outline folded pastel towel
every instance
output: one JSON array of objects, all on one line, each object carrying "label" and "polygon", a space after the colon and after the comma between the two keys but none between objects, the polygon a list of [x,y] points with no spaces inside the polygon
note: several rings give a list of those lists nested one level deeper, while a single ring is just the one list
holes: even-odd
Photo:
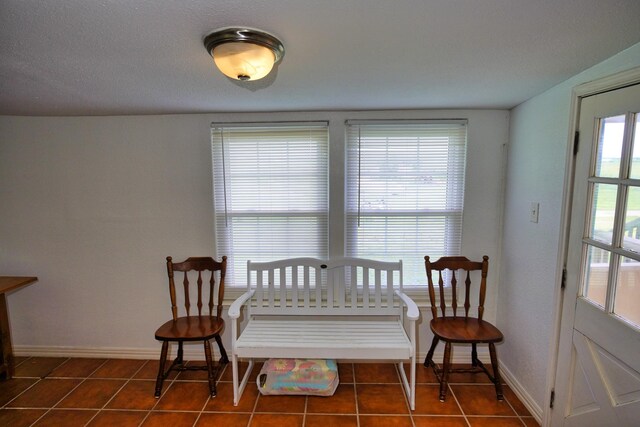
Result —
[{"label": "folded pastel towel", "polygon": [[339,382],[336,360],[310,359],[269,359],[264,364],[257,378],[258,388],[262,394],[301,394],[306,395],[329,396],[333,395]]}]

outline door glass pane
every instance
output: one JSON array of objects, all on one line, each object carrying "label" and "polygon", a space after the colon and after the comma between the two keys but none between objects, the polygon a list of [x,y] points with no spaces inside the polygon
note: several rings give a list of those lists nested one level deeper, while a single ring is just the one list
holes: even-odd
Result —
[{"label": "door glass pane", "polygon": [[623,256],[618,274],[614,307],[614,313],[621,317],[627,321],[640,327],[640,262],[634,260]]},{"label": "door glass pane", "polygon": [[634,123],[634,133],[633,148],[631,168],[630,177],[636,179],[640,179],[640,112],[635,114],[636,119]]},{"label": "door glass pane", "polygon": [[588,245],[587,254],[586,274],[583,289],[583,296],[589,300],[602,307],[605,305],[607,284],[609,271],[609,261],[611,256],[611,252]]},{"label": "door glass pane", "polygon": [[611,177],[615,178],[619,177],[620,166],[625,123],[625,116],[622,115],[613,117],[600,119],[600,130],[597,153],[595,176],[602,177]]},{"label": "door glass pane", "polygon": [[625,219],[624,234],[622,246],[626,249],[635,252],[640,253],[640,187],[630,187],[628,191],[626,214]]},{"label": "door glass pane", "polygon": [[617,193],[617,185],[607,184],[594,184],[591,227],[589,235],[592,239],[600,241],[611,245],[612,241]]}]

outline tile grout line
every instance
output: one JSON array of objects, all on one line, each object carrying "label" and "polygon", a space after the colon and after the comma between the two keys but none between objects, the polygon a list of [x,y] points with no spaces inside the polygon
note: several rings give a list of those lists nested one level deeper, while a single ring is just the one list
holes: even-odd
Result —
[{"label": "tile grout line", "polygon": [[[215,379],[216,397],[218,397],[218,385],[224,373],[229,365],[229,362],[227,362],[219,373],[218,371]],[[212,398],[210,394],[210,389],[209,394],[205,402],[203,407],[194,421],[192,427],[195,427],[202,416],[208,404]],[[220,363],[220,359],[215,359],[215,352],[212,348],[212,358],[216,360],[218,365]],[[208,378],[207,381],[208,384]]]},{"label": "tile grout line", "polygon": [[[68,396],[83,383],[86,379],[85,377],[82,381],[81,381],[66,394],[58,401],[52,405],[46,410],[44,414],[32,423],[31,426],[35,425],[38,421],[44,417],[55,408],[56,405],[58,404]],[[54,371],[54,370],[67,363],[72,358],[67,358],[66,360],[58,365],[54,368],[47,374],[43,377],[42,376],[41,381],[47,378],[47,375]],[[39,380],[38,383],[40,382]]]},{"label": "tile grout line", "polygon": [[[174,377],[176,378],[170,380],[169,384],[166,383],[167,379],[165,378],[163,381],[164,390],[161,394],[155,401],[154,405],[148,410],[147,414],[141,421],[139,425],[140,426],[144,425],[143,424],[148,418],[158,405],[160,401],[164,396],[172,385],[179,374]],[[143,366],[143,367],[148,363],[152,362],[154,360],[150,359]],[[161,368],[158,368],[158,372],[159,370]],[[156,380],[157,382],[157,378],[156,376]]]},{"label": "tile grout line", "polygon": [[409,416],[412,427],[415,427],[415,423],[413,419],[413,415],[410,403],[410,396],[408,395],[403,382],[402,377],[399,371],[400,370],[400,366],[395,363],[393,364],[395,368],[395,369],[403,394],[404,398],[405,396],[405,401],[406,407],[408,411]]},{"label": "tile grout line", "polygon": [[[148,360],[140,366],[124,383],[98,411],[85,425],[87,425],[94,419],[104,410],[105,410],[107,405],[112,401],[119,392],[123,390],[126,385],[130,383],[130,382],[142,369],[149,362]],[[139,425],[141,425],[148,416],[148,413],[143,419]],[[96,372],[94,371],[92,374]]]},{"label": "tile grout line", "polygon": [[[204,403],[203,405],[192,425],[192,427],[196,426],[197,423],[202,415],[210,400],[212,399],[211,394],[211,390],[207,387],[208,393],[207,398]],[[218,380],[216,377],[216,384],[215,382],[216,390],[216,397],[218,397],[217,394],[218,394],[217,389]],[[220,376],[223,375],[221,371]],[[208,383],[207,381],[207,385],[208,387]]]},{"label": "tile grout line", "polygon": [[504,395],[504,391],[503,393],[503,398],[518,418],[522,425],[526,427],[526,425],[524,421],[520,415],[515,409],[508,398]]},{"label": "tile grout line", "polygon": [[[39,384],[42,380],[46,378],[46,374],[44,377],[38,377],[38,380],[29,387],[20,393],[4,405],[3,408],[6,408],[6,404],[7,405],[32,388],[37,384]],[[52,408],[46,408],[45,412],[30,425],[31,426],[38,422],[41,419],[48,413],[50,412]],[[70,360],[70,357],[65,360],[50,371],[52,371]],[[18,366],[26,362],[33,357],[29,357],[18,365]],[[29,378],[31,377],[26,377]]]},{"label": "tile grout line", "polygon": [[[42,381],[42,378],[40,378],[30,386],[16,396],[12,399],[7,402],[3,407],[3,409],[7,410],[7,405],[32,388],[37,384]],[[34,424],[43,417],[45,416],[49,409],[48,409],[30,425]]]},{"label": "tile grout line", "polygon": [[[92,371],[87,375],[86,375],[82,381],[61,400],[65,398],[78,387],[82,384],[103,366],[107,363],[109,359],[106,359]],[[89,419],[85,425],[87,425],[99,414],[100,410],[98,409],[95,415]],[[70,358],[62,364],[58,366],[58,368],[69,362],[73,358]],[[47,415],[50,411],[54,409],[55,405],[47,411],[43,416]],[[53,377],[56,378],[75,378],[73,377]],[[78,379],[84,377],[77,377]],[[40,421],[38,419],[36,422]],[[56,403],[59,404],[60,402]]]},{"label": "tile grout line", "polygon": [[305,403],[303,413],[302,426],[304,427],[306,424],[306,417],[307,413],[308,401],[309,396],[307,395],[305,395]]},{"label": "tile grout line", "polygon": [[453,396],[453,397],[457,404],[464,419],[467,424],[468,427],[471,427],[471,424],[463,408],[454,391],[450,384],[446,384],[449,390],[450,395]]},{"label": "tile grout line", "polygon": [[[8,401],[0,408],[3,409],[11,409],[6,406],[13,401],[32,388],[42,380],[42,378],[37,378],[37,379],[34,383],[29,386],[24,390]],[[33,377],[17,377],[20,378],[35,378]]]},{"label": "tile grout line", "polygon": [[356,421],[357,427],[360,427],[360,417],[359,410],[358,397],[356,381],[355,364],[356,363],[351,363],[352,378],[354,390],[355,405],[356,411]]},{"label": "tile grout line", "polygon": [[[261,393],[258,391],[254,404],[254,406],[251,412],[251,413],[247,426],[248,427],[252,424],[256,409],[257,409],[258,402],[261,396]],[[255,369],[257,367],[255,366],[251,369]],[[240,403],[238,400],[238,404]],[[248,381],[247,384],[248,386]]]},{"label": "tile grout line", "polygon": [[[109,359],[105,359],[103,363],[102,363],[98,366],[91,372],[89,373],[85,379],[85,380],[90,377],[96,372],[103,366],[107,363]],[[100,410],[98,410],[94,416],[89,419],[85,424],[85,426],[89,424],[95,417],[97,417],[100,412]]]},{"label": "tile grout line", "polygon": [[[11,409],[6,407],[9,404],[43,380],[46,376],[42,377],[16,376],[15,375],[11,378],[19,379],[17,378],[36,379],[38,380],[36,381],[24,390],[1,406],[0,408],[5,409]],[[34,357],[30,356],[26,358],[26,359],[15,366],[16,368]],[[54,368],[53,367],[52,371],[67,362],[71,358],[66,358],[68,359],[62,362]]]}]

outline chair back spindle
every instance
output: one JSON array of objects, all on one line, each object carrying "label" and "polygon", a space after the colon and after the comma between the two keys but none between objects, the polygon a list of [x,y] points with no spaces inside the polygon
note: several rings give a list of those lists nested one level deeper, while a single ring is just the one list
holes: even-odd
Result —
[{"label": "chair back spindle", "polygon": [[[438,317],[438,301],[442,318],[447,316],[447,309],[451,309],[452,317],[458,317],[459,298],[458,291],[458,277],[464,278],[464,313],[463,317],[468,318],[470,315],[472,283],[471,276],[471,272],[476,271],[480,271],[480,278],[478,290],[478,311],[477,318],[482,320],[484,312],[484,305],[486,290],[486,281],[488,270],[488,256],[483,256],[483,260],[479,262],[470,261],[465,257],[443,257],[434,262],[431,261],[429,256],[425,256],[425,265],[428,282],[432,316],[434,319]],[[435,286],[433,280],[433,270],[438,272],[438,297],[436,300],[436,295]],[[451,299],[450,305],[447,306],[446,288],[450,288]],[[448,274],[449,280],[444,279]]]},{"label": "chair back spindle", "polygon": [[[179,317],[178,300],[174,276],[175,272],[182,272],[182,284],[184,299],[184,305],[186,316],[190,316],[192,307],[191,296],[191,289],[193,277],[190,281],[190,274],[195,275],[195,293],[197,297],[195,304],[198,316],[208,315],[220,318],[222,314],[224,295],[224,283],[227,257],[223,255],[221,263],[210,257],[191,257],[181,263],[174,263],[169,255],[167,259],[167,270],[169,278],[169,286],[172,314],[174,321]],[[207,278],[209,286],[204,285]]]}]

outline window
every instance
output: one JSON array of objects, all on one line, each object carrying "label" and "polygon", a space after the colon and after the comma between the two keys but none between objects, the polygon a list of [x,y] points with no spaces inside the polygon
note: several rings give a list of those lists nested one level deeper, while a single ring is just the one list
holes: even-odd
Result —
[{"label": "window", "polygon": [[[332,155],[345,157],[329,160],[328,122],[265,124],[213,124],[212,129],[212,144],[216,254],[228,256],[227,282],[229,286],[246,286],[246,260],[263,261],[294,257],[314,257],[324,259],[341,256],[348,256],[386,260],[403,260],[403,282],[405,286],[424,285],[426,281],[423,258],[427,254],[433,257],[460,254],[461,248],[467,127],[465,120],[429,121],[400,120],[396,121],[349,121],[332,124]],[[333,200],[331,214],[335,220],[329,223],[329,200]],[[329,176],[333,179],[331,188],[334,193],[329,195]]]},{"label": "window", "polygon": [[293,257],[307,257],[328,258],[328,141],[327,122],[323,123],[212,125],[212,153],[216,247],[217,255],[228,255],[227,284],[241,286],[245,284],[247,260],[262,261]]},{"label": "window", "polygon": [[430,122],[360,122],[347,122],[346,255],[350,256],[386,260],[403,259],[404,284],[408,286],[424,284],[426,280],[423,257],[428,254],[435,259],[441,256],[458,255],[461,247],[466,149],[466,121]]},{"label": "window", "polygon": [[583,241],[583,248],[586,258],[586,268],[582,285],[582,296],[594,304],[639,328],[640,328],[640,311],[637,304],[640,293],[638,283],[640,271],[640,151],[640,113],[627,113],[627,114],[600,118],[597,122],[597,141],[596,158],[589,178],[590,196],[587,236]]}]

